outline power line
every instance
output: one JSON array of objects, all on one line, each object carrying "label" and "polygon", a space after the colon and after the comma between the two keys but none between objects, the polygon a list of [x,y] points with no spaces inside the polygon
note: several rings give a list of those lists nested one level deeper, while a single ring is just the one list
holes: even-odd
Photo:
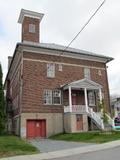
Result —
[{"label": "power line", "polygon": [[[106,1],[107,0],[104,0],[95,11],[92,15],[83,26],[81,29],[76,35],[70,42],[63,50],[61,53],[60,52],[58,56],[60,57],[62,54],[63,56],[63,54],[70,46],[73,42],[74,40],[75,42],[75,40],[85,28],[94,17],[98,12],[102,6],[103,6]],[[46,72],[46,68],[45,70],[43,70],[43,73]],[[50,67],[51,66],[47,67],[48,70]]]},{"label": "power line", "polygon": [[[83,26],[81,29],[76,35],[64,49],[58,56],[60,57],[62,54],[63,56],[63,54],[70,46],[73,42],[74,40],[75,42],[75,40],[79,35],[85,28],[93,18],[98,12],[102,6],[103,6],[106,1],[107,0],[104,0],[99,6],[88,20]],[[51,68],[49,67],[51,66],[47,67],[47,69]],[[47,70],[43,71],[44,72]]]},{"label": "power line", "polygon": [[85,28],[93,18],[104,4],[106,1],[107,0],[104,0],[96,10],[88,20],[83,26],[81,29],[76,35],[65,48],[60,55],[61,55],[66,51],[64,50],[68,50],[66,49],[69,48],[69,47],[73,42]]}]

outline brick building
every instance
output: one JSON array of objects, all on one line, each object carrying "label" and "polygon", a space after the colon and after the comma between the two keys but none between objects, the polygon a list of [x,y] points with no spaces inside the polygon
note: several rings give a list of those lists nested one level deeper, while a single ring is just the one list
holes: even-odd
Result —
[{"label": "brick building", "polygon": [[19,43],[17,43],[13,56],[8,58],[8,71],[5,82],[5,87],[7,91],[7,127],[8,131],[13,133],[22,137],[30,138],[41,137],[47,137],[64,131],[69,133],[74,132],[79,132],[91,130],[98,128],[99,129],[104,129],[104,125],[101,118],[99,105],[103,100],[106,112],[110,113],[109,94],[106,64],[113,59],[106,56],[100,55],[77,49],[71,48],[70,47],[65,50],[65,46],[54,44],[43,43],[39,43],[39,25],[41,22],[43,14],[30,11],[22,9],[20,15],[18,22],[22,24],[22,41]]}]

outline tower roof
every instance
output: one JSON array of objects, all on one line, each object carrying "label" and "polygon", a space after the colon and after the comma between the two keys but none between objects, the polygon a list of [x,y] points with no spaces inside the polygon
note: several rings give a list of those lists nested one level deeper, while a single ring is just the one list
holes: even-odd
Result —
[{"label": "tower roof", "polygon": [[21,11],[18,21],[18,23],[22,23],[23,21],[25,16],[35,18],[40,20],[41,21],[44,15],[43,13],[40,13],[27,10],[23,9],[21,9]]}]

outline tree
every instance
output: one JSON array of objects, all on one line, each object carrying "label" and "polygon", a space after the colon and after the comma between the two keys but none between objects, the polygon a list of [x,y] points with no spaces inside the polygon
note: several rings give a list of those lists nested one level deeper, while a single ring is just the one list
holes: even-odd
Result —
[{"label": "tree", "polygon": [[4,93],[3,84],[2,77],[3,79],[2,67],[0,63],[0,134],[2,134],[4,132],[5,128],[5,102]]}]

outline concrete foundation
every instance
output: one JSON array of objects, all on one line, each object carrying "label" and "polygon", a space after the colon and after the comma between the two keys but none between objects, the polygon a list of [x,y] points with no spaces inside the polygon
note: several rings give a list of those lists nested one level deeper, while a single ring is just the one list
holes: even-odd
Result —
[{"label": "concrete foundation", "polygon": [[52,135],[58,134],[59,133],[63,133],[63,114],[61,113],[22,113],[21,116],[20,136],[24,138],[26,138],[27,128],[27,120],[34,120],[45,119],[46,121],[46,137],[48,137]]},{"label": "concrete foundation", "polygon": [[84,115],[82,115],[83,119],[83,130],[77,130],[76,123],[76,114],[71,113],[67,113],[65,114],[64,115],[64,129],[66,133],[73,133],[80,132],[84,132],[88,131],[88,120],[87,115],[82,114]]}]

